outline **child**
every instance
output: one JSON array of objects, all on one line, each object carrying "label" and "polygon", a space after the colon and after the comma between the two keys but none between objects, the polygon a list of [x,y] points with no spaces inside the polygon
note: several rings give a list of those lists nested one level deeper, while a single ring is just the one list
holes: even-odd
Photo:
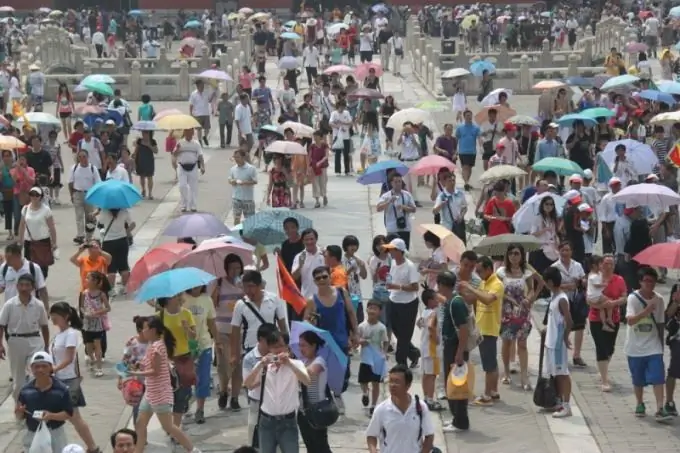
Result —
[{"label": "child", "polygon": [[358,173],[363,173],[367,167],[366,162],[369,165],[376,163],[381,153],[381,148],[377,113],[374,111],[370,111],[363,114],[364,136],[360,151],[361,167]]},{"label": "child", "polygon": [[52,159],[52,178],[49,191],[49,197],[55,205],[60,205],[59,197],[59,193],[62,186],[61,181],[61,176],[64,170],[64,164],[62,159],[61,146],[57,142],[58,134],[57,130],[52,129],[49,133],[47,142],[45,146]]},{"label": "child", "polygon": [[177,162],[175,154],[173,152],[177,145],[177,140],[175,137],[175,130],[170,130],[166,138],[165,145],[165,151],[171,154],[171,166],[175,175],[174,183],[178,183],[177,174]]},{"label": "child", "polygon": [[423,372],[422,381],[422,386],[425,402],[430,410],[442,410],[442,405],[434,399],[436,377],[440,372],[439,368],[440,362],[438,351],[439,341],[437,317],[437,313],[439,309],[439,303],[434,290],[428,288],[423,291],[421,297],[422,302],[426,307],[417,321],[417,325],[421,330],[421,340],[420,349],[422,360],[422,368]]},{"label": "child", "polygon": [[128,173],[129,179],[132,182],[132,175],[134,171],[135,167],[135,162],[133,158],[132,160],[131,154],[129,148],[125,145],[121,145],[121,156],[119,162],[123,164]]},{"label": "child", "polygon": [[467,108],[467,101],[462,82],[458,82],[456,85],[456,91],[452,99],[452,108],[456,115],[456,123],[463,123],[463,113]]},{"label": "child", "polygon": [[86,289],[80,294],[79,301],[79,308],[83,316],[83,328],[82,333],[91,370],[94,369],[95,377],[99,377],[103,376],[102,364],[102,339],[106,331],[109,327],[107,313],[111,311],[108,296],[110,285],[105,275],[101,272],[93,271],[88,274],[86,280]]},{"label": "child", "polygon": [[152,121],[155,116],[155,112],[154,108],[152,104],[150,104],[151,99],[148,94],[143,94],[141,97],[142,105],[139,106],[138,111],[138,121]]},{"label": "child", "polygon": [[[589,268],[590,266],[590,271],[588,278],[586,298],[590,303],[598,303],[602,302],[607,298],[603,295],[603,291],[609,282],[604,282],[600,273],[600,266],[602,262],[603,258],[594,254],[590,259]],[[601,321],[603,325],[603,330],[611,332],[614,332],[613,315],[613,309],[600,309],[599,312]]]},{"label": "child", "polygon": [[[379,321],[382,306],[380,302],[373,300],[369,300],[366,305],[366,318],[358,327],[358,332],[362,349],[361,357],[363,357],[369,347],[374,349],[379,353],[383,355],[384,361],[382,364],[384,369],[387,365],[386,360],[386,354],[389,343],[386,326]],[[358,381],[362,390],[362,404],[365,408],[369,406],[368,385],[371,384],[371,396],[369,413],[372,416],[380,394],[380,384],[383,380],[383,376],[376,374],[371,366],[365,363],[361,363],[358,374]]]}]

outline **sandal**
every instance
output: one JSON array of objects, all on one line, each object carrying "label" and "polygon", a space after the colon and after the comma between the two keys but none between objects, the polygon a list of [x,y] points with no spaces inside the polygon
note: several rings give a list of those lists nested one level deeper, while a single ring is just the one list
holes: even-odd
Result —
[{"label": "sandal", "polygon": [[533,390],[533,388],[530,383],[526,383],[522,385],[522,388],[523,390],[528,392]]},{"label": "sandal", "polygon": [[427,406],[430,411],[441,411],[443,410],[443,406],[437,401],[430,401],[426,403]]},{"label": "sandal", "polygon": [[501,379],[501,383],[506,385],[510,385],[512,382],[511,378],[509,376],[505,376]]}]

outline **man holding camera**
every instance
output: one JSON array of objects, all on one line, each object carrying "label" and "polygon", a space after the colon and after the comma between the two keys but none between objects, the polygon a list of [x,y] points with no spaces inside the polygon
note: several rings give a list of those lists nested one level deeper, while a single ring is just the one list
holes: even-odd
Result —
[{"label": "man holding camera", "polygon": [[410,192],[403,190],[403,182],[402,177],[397,173],[393,173],[389,179],[391,190],[384,193],[380,198],[377,205],[377,212],[385,212],[384,219],[387,234],[396,234],[404,241],[407,250],[410,246],[411,223],[410,214],[416,212],[416,204],[414,199]]}]

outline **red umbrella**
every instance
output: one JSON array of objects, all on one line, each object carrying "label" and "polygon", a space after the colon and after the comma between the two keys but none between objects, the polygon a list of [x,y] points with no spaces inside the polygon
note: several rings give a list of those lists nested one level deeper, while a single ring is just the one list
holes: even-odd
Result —
[{"label": "red umbrella", "polygon": [[680,269],[680,242],[672,242],[668,243],[655,244],[647,248],[633,257],[634,260],[641,264],[656,267],[663,267],[673,269]]},{"label": "red umbrella", "polygon": [[130,274],[130,278],[127,285],[128,291],[135,291],[150,277],[158,273],[171,269],[174,264],[182,257],[191,251],[193,247],[191,244],[179,243],[166,243],[152,249],[145,254],[134,266]]},{"label": "red umbrella", "polygon": [[644,20],[650,17],[653,17],[654,15],[652,11],[648,10],[644,10],[639,12],[638,17],[642,20]]}]

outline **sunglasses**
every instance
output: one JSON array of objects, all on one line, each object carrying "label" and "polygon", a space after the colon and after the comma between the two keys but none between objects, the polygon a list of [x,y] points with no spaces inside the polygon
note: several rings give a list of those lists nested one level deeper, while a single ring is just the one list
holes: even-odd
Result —
[{"label": "sunglasses", "polygon": [[315,282],[316,281],[320,281],[324,280],[329,279],[329,275],[325,274],[323,275],[318,275],[314,277]]}]

